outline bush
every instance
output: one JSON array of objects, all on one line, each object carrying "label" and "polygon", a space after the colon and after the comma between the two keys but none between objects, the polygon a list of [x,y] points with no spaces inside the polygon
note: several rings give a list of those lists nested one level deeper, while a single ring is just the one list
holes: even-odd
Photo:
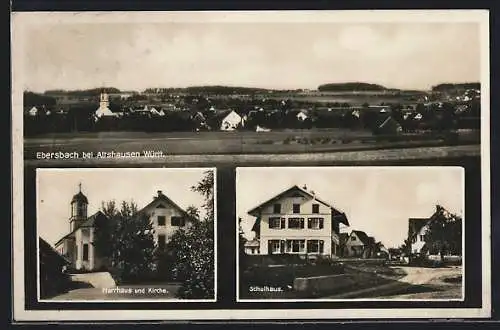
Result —
[{"label": "bush", "polygon": [[214,252],[213,229],[213,223],[208,221],[196,222],[186,230],[181,229],[175,232],[166,248],[176,251],[176,257],[172,271],[173,276],[176,280],[184,282],[178,292],[179,298],[190,299],[202,299],[213,298],[214,294]]},{"label": "bush", "polygon": [[300,265],[307,264],[307,260],[305,255],[289,254],[272,254],[270,255],[250,255],[246,256],[248,265],[258,266],[279,265]]}]

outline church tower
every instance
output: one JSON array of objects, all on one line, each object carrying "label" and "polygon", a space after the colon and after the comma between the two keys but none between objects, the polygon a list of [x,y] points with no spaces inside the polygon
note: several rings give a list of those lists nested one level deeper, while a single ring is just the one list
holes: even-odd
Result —
[{"label": "church tower", "polygon": [[100,108],[103,109],[109,108],[109,97],[105,90],[103,90],[100,95]]},{"label": "church tower", "polygon": [[71,204],[70,230],[72,232],[82,224],[87,218],[87,212],[88,200],[86,196],[82,193],[81,188],[81,182],[79,185],[79,192],[72,197]]},{"label": "church tower", "polygon": [[100,95],[100,97],[99,108],[95,111],[95,115],[97,118],[101,118],[103,116],[115,116],[115,115],[109,108],[109,95],[107,94],[105,90],[103,90]]}]

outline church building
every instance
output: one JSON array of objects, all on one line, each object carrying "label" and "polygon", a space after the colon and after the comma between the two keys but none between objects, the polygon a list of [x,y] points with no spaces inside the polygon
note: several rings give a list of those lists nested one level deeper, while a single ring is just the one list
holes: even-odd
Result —
[{"label": "church building", "polygon": [[[95,231],[95,223],[99,221],[107,221],[106,215],[100,211],[88,216],[87,212],[89,203],[88,199],[82,192],[80,183],[78,193],[74,195],[70,202],[69,233],[60,239],[55,245],[55,249],[64,257],[71,262],[71,267],[78,270],[96,270],[105,264],[96,253],[93,246]],[[146,213],[153,226],[155,243],[158,248],[163,248],[173,233],[183,227],[190,225],[190,218],[186,212],[168,197],[159,190],[151,202],[140,210],[137,213]]]},{"label": "church building", "polygon": [[108,94],[104,91],[100,94],[100,104],[99,108],[95,111],[95,115],[98,119],[104,116],[116,116],[116,114],[112,112],[109,108],[109,98]]}]

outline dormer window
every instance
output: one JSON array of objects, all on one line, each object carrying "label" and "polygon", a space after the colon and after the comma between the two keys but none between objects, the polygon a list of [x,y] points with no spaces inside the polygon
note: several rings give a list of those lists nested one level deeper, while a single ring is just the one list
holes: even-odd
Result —
[{"label": "dormer window", "polygon": [[300,213],[300,204],[293,204],[293,213],[298,214],[296,213]]},{"label": "dormer window", "polygon": [[312,204],[312,213],[315,214],[319,213],[319,204]]},{"label": "dormer window", "polygon": [[276,214],[280,214],[281,212],[281,204],[274,204],[273,207],[273,213]]}]

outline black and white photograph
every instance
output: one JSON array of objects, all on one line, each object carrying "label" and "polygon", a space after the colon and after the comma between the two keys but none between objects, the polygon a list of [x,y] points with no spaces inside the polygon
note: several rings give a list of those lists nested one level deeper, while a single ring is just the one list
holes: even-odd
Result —
[{"label": "black and white photograph", "polygon": [[14,313],[17,320],[156,320],[276,320],[488,317],[491,308],[490,261],[490,31],[488,10],[359,10],[193,11],[12,12],[13,260]]},{"label": "black and white photograph", "polygon": [[[22,109],[24,140],[24,160],[41,165],[53,159],[79,163],[162,161],[191,162],[216,156],[223,159],[235,156],[242,161],[259,159],[259,155],[272,155],[271,159],[279,160],[286,154],[311,161],[341,159],[362,161],[390,158],[432,158],[444,153],[459,156],[477,156],[480,152],[482,76],[481,64],[481,28],[474,16],[448,20],[409,15],[392,21],[362,20],[354,14],[351,21],[340,16],[317,15],[317,21],[305,15],[291,15],[291,20],[265,15],[260,21],[250,14],[218,15],[214,13],[150,15],[149,20],[126,20],[121,15],[83,16],[50,14],[34,16],[40,20],[25,24],[17,36],[22,38]],[[25,13],[19,19],[32,17]]]},{"label": "black and white photograph", "polygon": [[215,268],[214,169],[99,169],[38,169],[37,174],[38,192],[37,201],[38,205],[39,299],[63,302],[88,301],[167,300],[215,301]]},{"label": "black and white photograph", "polygon": [[279,168],[237,168],[238,249],[239,299],[320,299],[463,300],[463,274],[464,170],[460,167],[325,167]]}]

